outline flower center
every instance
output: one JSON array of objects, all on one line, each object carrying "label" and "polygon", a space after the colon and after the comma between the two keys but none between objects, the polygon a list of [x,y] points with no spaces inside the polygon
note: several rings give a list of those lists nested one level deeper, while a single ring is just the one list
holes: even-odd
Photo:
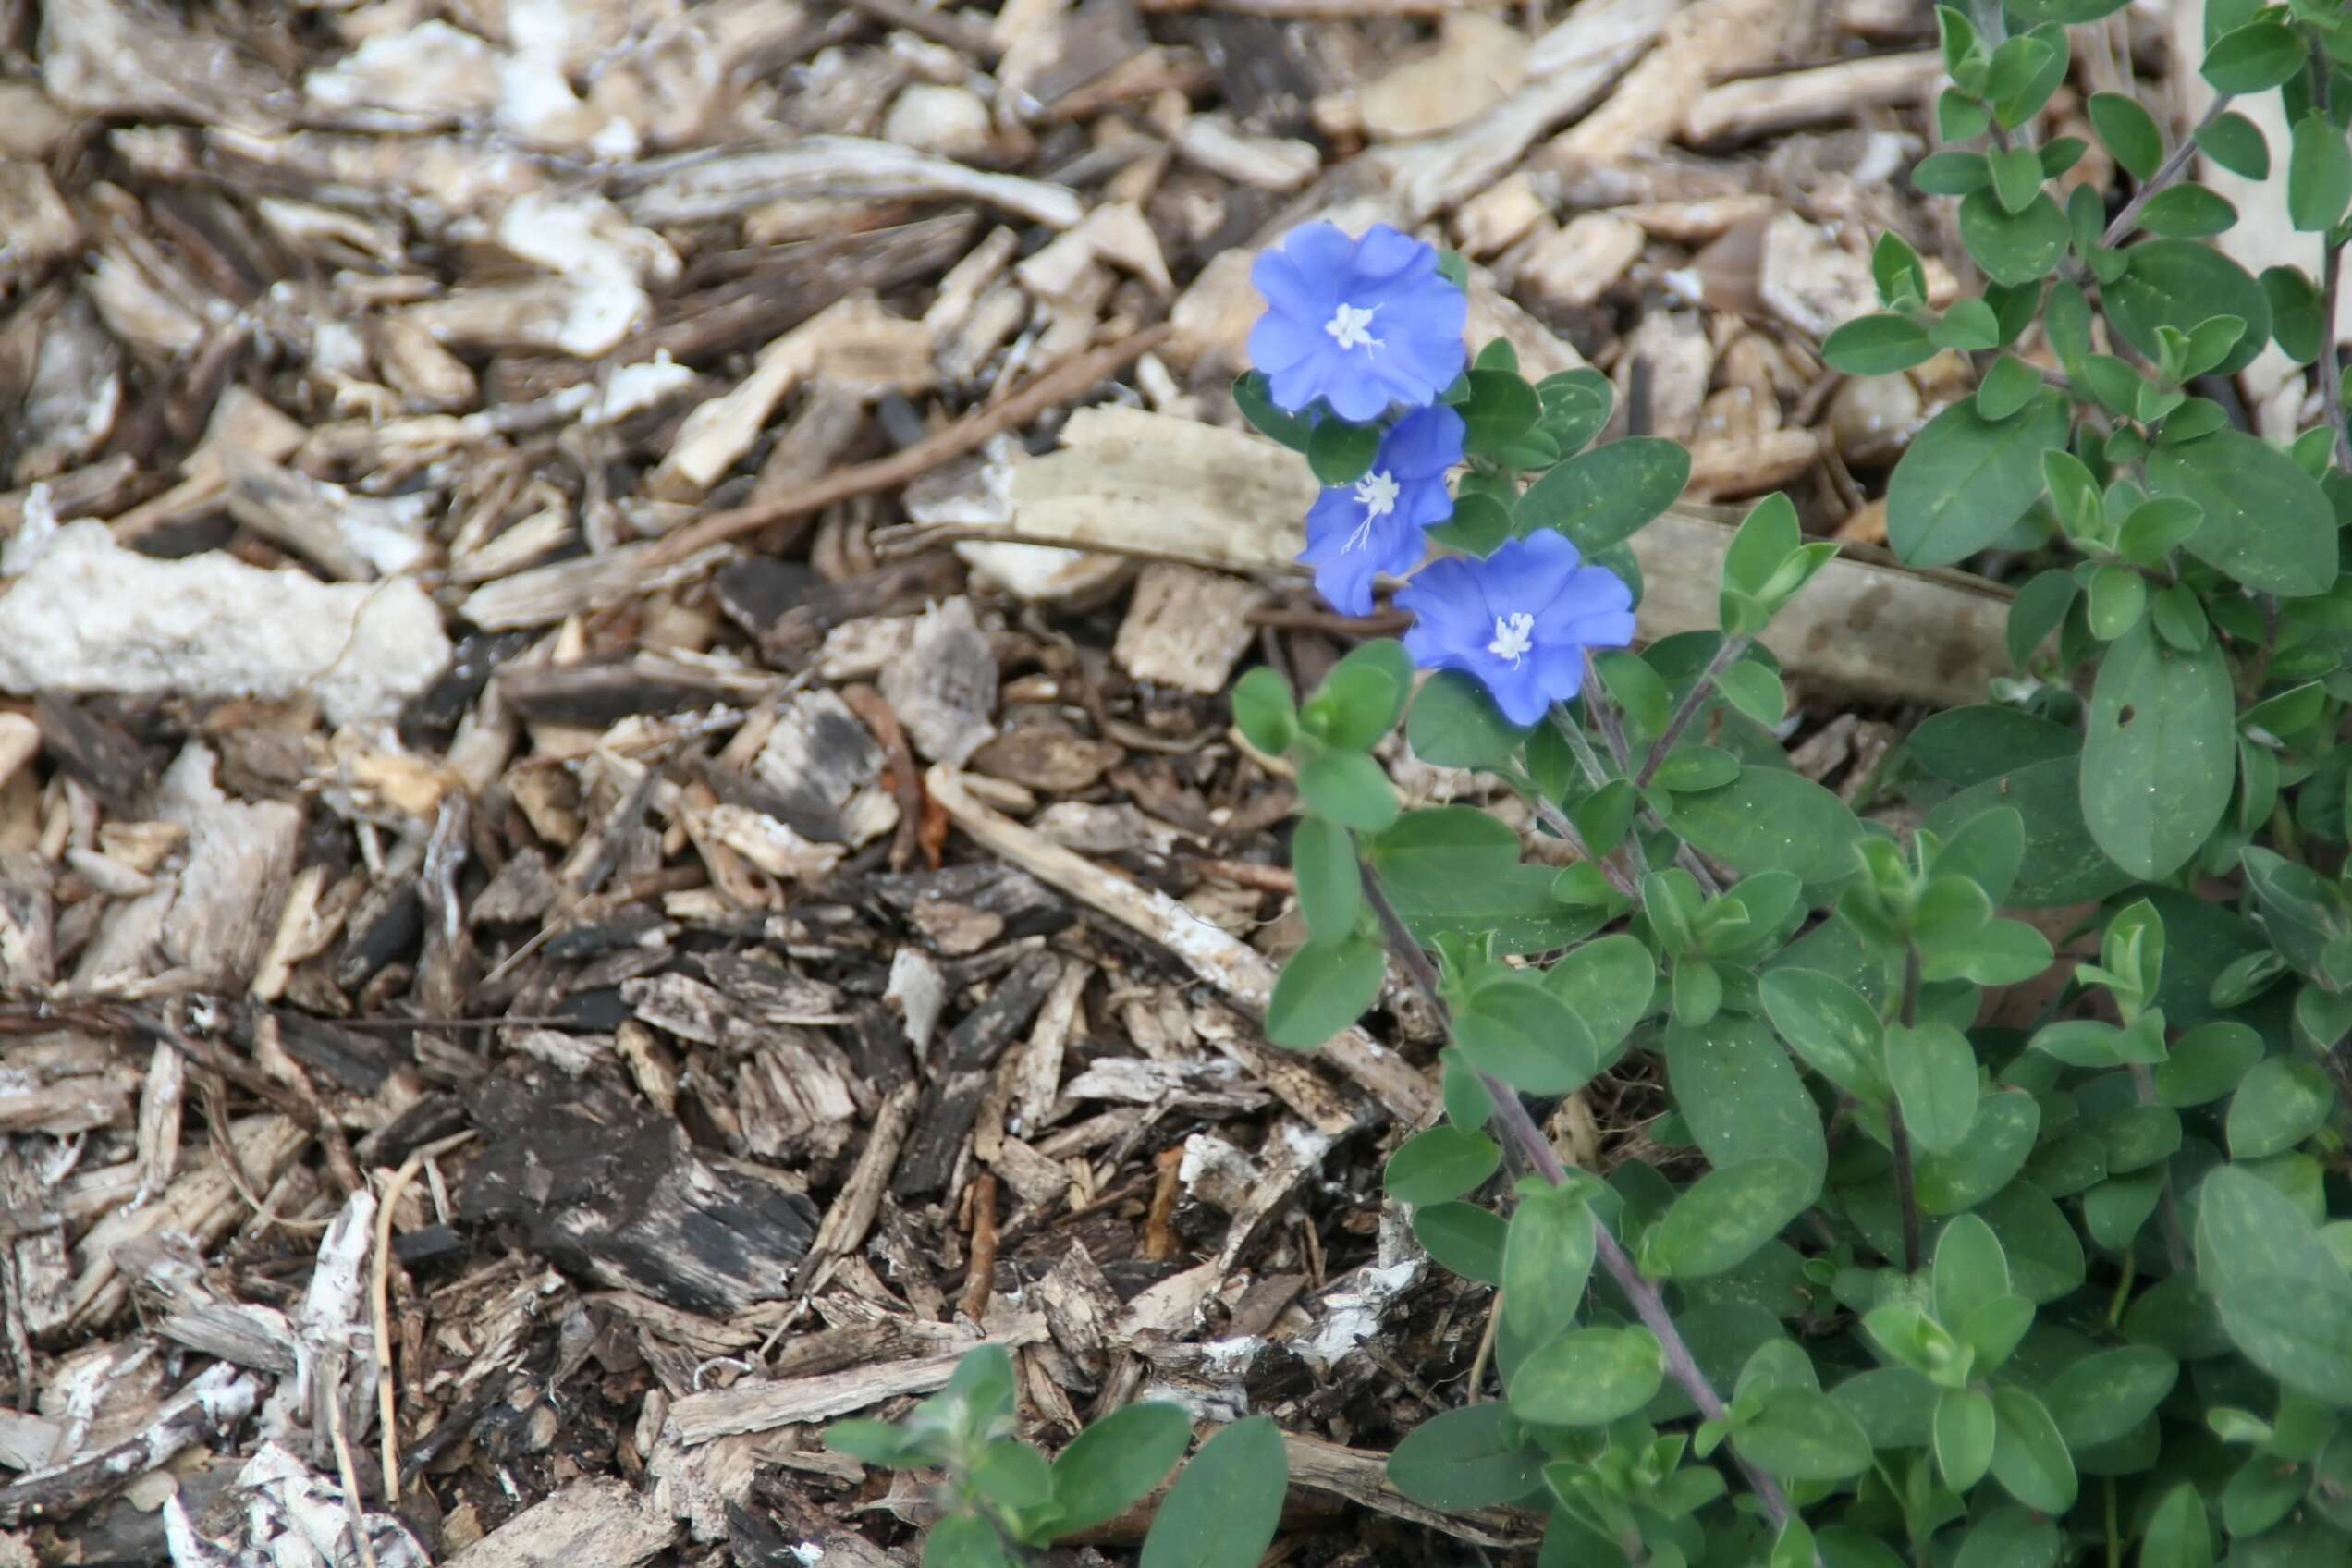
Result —
[{"label": "flower center", "polygon": [[1372,337],[1368,329],[1378,305],[1362,309],[1342,301],[1337,305],[1334,314],[1325,328],[1343,352],[1364,345],[1380,347],[1380,340]]},{"label": "flower center", "polygon": [[1516,612],[1506,618],[1498,614],[1495,620],[1495,635],[1487,650],[1500,658],[1507,659],[1515,669],[1533,646],[1533,617],[1528,612]]},{"label": "flower center", "polygon": [[1376,471],[1356,484],[1354,497],[1366,508],[1367,518],[1377,518],[1393,511],[1401,492],[1401,485],[1389,471]]}]

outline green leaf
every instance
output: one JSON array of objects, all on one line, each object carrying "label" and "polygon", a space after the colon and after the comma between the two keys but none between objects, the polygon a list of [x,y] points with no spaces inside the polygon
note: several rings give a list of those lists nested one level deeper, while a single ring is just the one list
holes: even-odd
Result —
[{"label": "green leaf", "polygon": [[1795,508],[1784,494],[1775,492],[1754,506],[1733,533],[1723,560],[1721,582],[1724,588],[1760,597],[1766,595],[1769,585],[1788,557],[1805,543]]},{"label": "green leaf", "polygon": [[1761,977],[1758,995],[1774,1027],[1800,1058],[1837,1086],[1868,1104],[1881,1104],[1887,1091],[1880,1068],[1884,1030],[1877,1011],[1856,990],[1832,976],[1814,971],[1791,967],[1773,969]]},{"label": "green leaf", "polygon": [[2310,1061],[2285,1057],[2270,1057],[2257,1063],[2237,1085],[2227,1116],[2227,1133],[2232,1158],[2239,1160],[2261,1158],[2291,1149],[2326,1124],[2335,1100],[2334,1084],[2323,1069]]},{"label": "green leaf", "polygon": [[1888,495],[1890,542],[1907,563],[1923,567],[1953,564],[1984,548],[2005,533],[2043,492],[2042,454],[2065,443],[2069,422],[2066,401],[2055,392],[2041,396],[2008,421],[1985,421],[1971,400],[1955,404],[1933,419],[1917,435],[1891,478]]},{"label": "green leaf", "polygon": [[2247,179],[2260,181],[2269,178],[2271,163],[2269,152],[2262,131],[2253,122],[2238,113],[2225,113],[2196,131],[2194,139],[2200,150],[2220,166]]},{"label": "green leaf", "polygon": [[1945,1324],[1960,1324],[1985,1303],[2009,1293],[2011,1271],[2000,1242],[1989,1223],[1976,1215],[1963,1215],[1951,1221],[1937,1239],[1930,1281],[1935,1317]]},{"label": "green leaf", "polygon": [[1828,1160],[1820,1113],[1791,1061],[1762,1020],[1726,1011],[1704,1026],[1670,1025],[1665,1036],[1665,1062],[1675,1102],[1701,1149],[1718,1169],[1769,1157],[1794,1159],[1812,1173],[1817,1188]]},{"label": "green leaf", "polygon": [[1267,1036],[1272,1043],[1296,1049],[1313,1049],[1352,1024],[1375,1003],[1385,971],[1383,951],[1378,945],[1358,937],[1333,942],[1311,944],[1296,952],[1285,965],[1269,999],[1266,1022]]},{"label": "green leaf", "polygon": [[1415,1427],[1399,1444],[1388,1462],[1388,1479],[1407,1498],[1426,1507],[1459,1512],[1516,1501],[1541,1487],[1540,1472],[1550,1455],[1527,1439],[1518,1421],[1503,1403],[1488,1402],[1440,1412]]},{"label": "green leaf", "polygon": [[1992,282],[2006,285],[2031,283],[2046,277],[2063,259],[2070,235],[2064,213],[2047,194],[2037,194],[2020,212],[2008,212],[1991,190],[1979,190],[1963,197],[1959,214],[1959,231],[1964,245]]},{"label": "green leaf", "polygon": [[2008,771],[1969,788],[1930,811],[1922,827],[1947,839],[1980,812],[2014,807],[2023,819],[2026,839],[2022,868],[2006,901],[2011,908],[2046,908],[2101,898],[2127,885],[2133,878],[2106,857],[2091,839],[2082,815],[2079,758],[2069,756],[2050,759]]},{"label": "green leaf", "polygon": [[1520,498],[1514,523],[1522,535],[1541,528],[1554,528],[1588,555],[1629,537],[1678,499],[1691,472],[1689,454],[1676,442],[1650,437],[1628,437],[1586,452],[1566,460],[1538,481]]},{"label": "green leaf", "polygon": [[1978,412],[1985,418],[1997,423],[2021,410],[2042,388],[2040,374],[2013,355],[1999,355],[1986,374],[1976,398]]},{"label": "green leaf", "polygon": [[1390,827],[1365,843],[1366,858],[1389,888],[1417,888],[1422,885],[1501,875],[1518,864],[1521,847],[1516,834],[1506,823],[1472,806],[1443,806],[1403,813]]},{"label": "green leaf", "polygon": [[2134,348],[2152,361],[2162,355],[2159,328],[2168,325],[2187,335],[2211,316],[2236,315],[2247,324],[2246,336],[2216,369],[2219,374],[2235,374],[2251,361],[2271,332],[2268,300],[2257,280],[2216,250],[2191,240],[2159,239],[2138,244],[2123,252],[2126,264],[2123,276],[2101,290],[2110,323]]},{"label": "green leaf", "polygon": [[2037,24],[2052,22],[2070,25],[2098,20],[2124,8],[2128,0],[2012,0],[2006,7],[2011,16],[2027,22]]},{"label": "green leaf", "polygon": [[1981,299],[1963,299],[1954,302],[1929,332],[1937,347],[1962,352],[1995,349],[2002,340],[2001,323],[1990,304]]},{"label": "green leaf", "polygon": [[1563,948],[1589,934],[1609,917],[1607,907],[1582,907],[1562,902],[1553,892],[1559,875],[1544,864],[1513,863],[1478,876],[1386,876],[1383,885],[1410,932],[1426,946],[1435,946],[1439,937],[1452,933],[1488,941],[1497,954],[1539,952]]},{"label": "green leaf", "polygon": [[1318,817],[1306,817],[1298,824],[1292,840],[1292,862],[1297,881],[1299,906],[1315,940],[1338,941],[1352,932],[1362,903],[1362,879],[1352,839],[1344,828]]},{"label": "green leaf", "polygon": [[1260,665],[1244,674],[1232,689],[1231,703],[1235,723],[1251,744],[1268,755],[1279,756],[1288,749],[1296,734],[1296,717],[1288,685],[1274,669]]},{"label": "green leaf", "polygon": [[2059,1562],[2065,1541],[2057,1523],[2040,1517],[2027,1510],[2012,1505],[1995,1509],[1976,1522],[1953,1563],[1953,1568],[2052,1568]]},{"label": "green leaf", "polygon": [[2325,1248],[2316,1244],[2316,1228],[2285,1193],[2249,1169],[2226,1165],[2212,1170],[2196,1189],[2195,1237],[2199,1282],[2210,1292],[2218,1294],[2238,1280],[2285,1276],[2293,1281],[2289,1294],[2312,1300],[2352,1294],[2352,1279]]},{"label": "green leaf", "polygon": [[1937,850],[1929,869],[1937,876],[1954,875],[1968,878],[1983,890],[1991,905],[2002,907],[2022,867],[2024,853],[2024,827],[2021,815],[2011,808],[1999,808],[1980,814],[1967,822]]},{"label": "green leaf", "polygon": [[1599,1052],[1605,1057],[1649,1010],[1656,984],[1657,963],[1648,948],[1630,934],[1617,933],[1581,945],[1555,962],[1544,976],[1544,986],[1586,1024]]},{"label": "green leaf", "polygon": [[2325,593],[2336,580],[2335,517],[2324,493],[2285,453],[2249,435],[2225,429],[2182,445],[2158,447],[2147,459],[2147,477],[2151,492],[2187,498],[2201,509],[2205,521],[2185,545],[2188,552],[2255,590],[2293,597]]},{"label": "green leaf", "polygon": [[1855,869],[1851,847],[1861,830],[1852,813],[1835,794],[1790,769],[1748,766],[1737,780],[1717,789],[1674,795],[1665,819],[1669,827],[1700,851],[1742,872],[1789,871],[1809,884],[1841,881]]},{"label": "green leaf", "polygon": [[868,1419],[853,1419],[833,1423],[825,1429],[823,1445],[871,1466],[894,1469],[926,1468],[942,1462],[935,1434],[915,1431],[900,1424]]},{"label": "green leaf", "polygon": [[2138,227],[2149,233],[2170,239],[2194,239],[2211,237],[2226,231],[2237,222],[2237,210],[2224,198],[2200,185],[2182,184],[2161,190],[2144,204],[2138,218]]},{"label": "green leaf", "polygon": [[1414,665],[1401,643],[1393,639],[1378,639],[1361,643],[1339,662],[1303,707],[1301,717],[1305,728],[1333,747],[1366,752],[1392,730],[1413,691]]},{"label": "green leaf", "polygon": [[1905,743],[1909,754],[1930,772],[1951,784],[1966,787],[2046,760],[2074,756],[2082,747],[2078,734],[2048,719],[2015,708],[1984,704],[1947,710],[1929,717],[1916,728]]},{"label": "green leaf", "polygon": [[1488,367],[1470,370],[1471,397],[1459,410],[1466,424],[1464,449],[1471,456],[1492,455],[1511,447],[1534,427],[1542,411],[1535,390],[1513,368]]},{"label": "green leaf", "polygon": [[1599,1051],[1583,1022],[1538,984],[1504,982],[1481,986],[1453,1019],[1456,1046],[1474,1067],[1525,1092],[1539,1095],[1563,1095],[1582,1086],[1599,1071]]},{"label": "green leaf", "polygon": [[1743,768],[1736,755],[1717,747],[1699,744],[1684,744],[1665,757],[1652,779],[1656,788],[1678,794],[1724,787],[1739,778]]},{"label": "green leaf", "polygon": [[2046,1404],[2067,1447],[2076,1452],[2121,1439],[2152,1414],[2172,1390],[2178,1378],[2179,1363],[2172,1354],[2152,1345],[2128,1345],[2094,1353],[2070,1365],[2051,1380],[2046,1390]]},{"label": "green leaf", "polygon": [[2283,351],[2298,364],[2309,364],[2317,358],[2324,330],[2322,297],[2309,276],[2297,267],[2283,264],[2266,268],[2259,279],[2272,314],[2274,338]]},{"label": "green leaf", "polygon": [[1776,673],[1762,664],[1743,659],[1718,673],[1716,688],[1724,700],[1744,717],[1765,728],[1775,728],[1786,715],[1787,700],[1784,686]]},{"label": "green leaf", "polygon": [[2014,668],[2021,671],[2028,669],[2038,650],[2063,623],[2079,590],[2073,573],[2054,567],[2033,576],[2020,588],[2012,605],[2004,635],[2004,645]]},{"label": "green leaf", "polygon": [[1390,1156],[1384,1170],[1384,1183],[1394,1200],[1415,1207],[1458,1199],[1479,1186],[1500,1167],[1501,1151],[1493,1142],[1478,1133],[1457,1127],[1442,1125],[1432,1127],[1408,1139]]},{"label": "green leaf", "polygon": [[2134,508],[2125,517],[2117,533],[2116,549],[2125,559],[2152,568],[2162,567],[2170,552],[2194,535],[2204,521],[2202,509],[2182,496],[2156,496]]},{"label": "green leaf", "polygon": [[1606,425],[1613,407],[1614,388],[1606,377],[1586,366],[1543,378],[1536,389],[1544,410],[1541,427],[1555,442],[1563,455],[1578,452]]},{"label": "green leaf", "polygon": [[1997,1433],[1991,1464],[1993,1478],[2017,1501],[2047,1514],[2063,1514],[2074,1502],[2077,1488],[2076,1475],[2065,1444],[2049,1413],[2036,1397],[2021,1388],[2003,1387],[1992,1392]]},{"label": "green leaf", "polygon": [[1974,1052],[1959,1031],[1943,1023],[1923,1023],[1908,1030],[1898,1024],[1889,1032],[1885,1052],[1886,1068],[1915,1147],[1930,1155],[1949,1152],[1964,1143],[1975,1120],[1978,1096],[1978,1069]]},{"label": "green leaf", "polygon": [[2138,1568],[2211,1568],[2213,1558],[2207,1510],[2194,1484],[2184,1481],[2168,1491],[2150,1515],[2142,1538]]},{"label": "green leaf", "polygon": [[1502,1308],[1505,1323],[1528,1344],[1542,1345],[1568,1329],[1574,1320],[1596,1255],[1595,1219],[1583,1195],[1565,1187],[1545,1187],[1526,1193],[1509,1222],[1502,1261]]},{"label": "green leaf", "polygon": [[1309,465],[1317,481],[1325,486],[1338,486],[1354,484],[1367,472],[1377,455],[1382,432],[1377,425],[1358,424],[1329,417],[1317,423],[1309,437],[1306,451]]},{"label": "green leaf", "polygon": [[2003,213],[2013,215],[2022,211],[2040,195],[2043,181],[2042,165],[2036,150],[2028,146],[1987,153],[1992,181],[1991,190]]},{"label": "green leaf", "polygon": [[1510,1380],[1507,1392],[1511,1411],[1522,1420],[1555,1426],[1599,1426],[1630,1415],[1647,1405],[1663,1383],[1665,1363],[1659,1341],[1643,1328],[1595,1328],[1569,1331],[1526,1355]]},{"label": "green leaf", "polygon": [[2226,812],[2235,777],[2235,698],[2225,656],[2217,644],[2197,655],[2172,648],[2142,625],[2117,640],[2103,661],[2093,693],[2081,773],[2083,817],[2100,849],[2129,873],[2151,880],[2170,875],[2199,849]]},{"label": "green leaf", "polygon": [[922,1561],[924,1568],[1010,1568],[1001,1538],[993,1525],[976,1513],[954,1513],[939,1520],[925,1541]]},{"label": "green leaf", "polygon": [[1649,1271],[1685,1280],[1722,1273],[1745,1262],[1807,1207],[1819,1189],[1819,1172],[1795,1160],[1772,1155],[1725,1166],[1709,1172],[1682,1194],[1642,1240],[1643,1261]]},{"label": "green leaf", "polygon": [[1482,1283],[1501,1285],[1506,1223],[1488,1209],[1460,1201],[1417,1207],[1413,1218],[1413,1232],[1433,1259],[1452,1272]]},{"label": "green leaf", "polygon": [[2223,1326],[2247,1358],[2290,1388],[2340,1408],[2352,1405],[2352,1291],[2340,1287],[2322,1292],[2297,1292],[2302,1280],[2288,1274],[2256,1274],[2227,1280],[2217,1295]]},{"label": "green leaf", "polygon": [[1444,523],[1433,525],[1425,531],[1430,539],[1451,550],[1485,558],[1512,538],[1511,509],[1492,496],[1476,492],[1465,492],[1455,496],[1452,512]]},{"label": "green leaf", "polygon": [[1238,409],[1254,427],[1292,451],[1305,452],[1317,421],[1311,415],[1282,410],[1271,401],[1267,376],[1255,369],[1238,377],[1232,385],[1232,393]]},{"label": "green leaf", "polygon": [[2200,72],[2219,93],[2243,96],[2275,87],[2301,72],[2308,54],[2302,38],[2291,29],[2274,22],[2253,22],[2223,34],[2208,48]]},{"label": "green leaf", "polygon": [[2264,1047],[2260,1034],[2246,1023],[2231,1021],[2214,1021],[2191,1030],[2172,1045],[2167,1060],[2155,1066],[2153,1077],[2159,1103],[2177,1109],[2206,1105],[2233,1093],[2250,1069],[2264,1057]]},{"label": "green leaf", "polygon": [[1956,1213],[1970,1208],[1999,1193],[2015,1177],[2033,1149],[2040,1122],[2040,1109],[2031,1096],[2015,1092],[1992,1092],[1980,1097],[1971,1136],[1957,1149],[1917,1161],[1915,1188],[1921,1208],[1929,1214]]},{"label": "green leaf", "polygon": [[1919,190],[1932,195],[1964,197],[1990,186],[1991,177],[1989,164],[1984,153],[1961,151],[1945,151],[1929,154],[1914,166],[1912,180]]},{"label": "green leaf", "polygon": [[2302,232],[2323,232],[2340,221],[2352,196],[2352,146],[2347,146],[2345,131],[2321,114],[2306,114],[2293,127],[2286,196],[2288,213],[2294,227]]},{"label": "green leaf", "polygon": [[1515,754],[1527,731],[1505,719],[1476,679],[1456,671],[1439,671],[1427,681],[1414,700],[1406,726],[1406,740],[1416,758],[1437,766],[1488,768]]},{"label": "green leaf", "polygon": [[1908,318],[1892,313],[1874,313],[1849,320],[1832,330],[1821,346],[1822,358],[1833,368],[1847,375],[1866,376],[1900,373],[1932,358],[1938,349],[1927,331]]},{"label": "green leaf", "polygon": [[1856,1476],[1869,1468],[1873,1457],[1869,1438],[1854,1416],[1830,1397],[1808,1388],[1782,1385],[1766,1394],[1758,1416],[1735,1428],[1732,1443],[1744,1457],[1768,1472],[1790,1481],[1831,1482]]},{"label": "green leaf", "polygon": [[2093,127],[2117,165],[2139,181],[2149,180],[2163,159],[2163,140],[2155,120],[2134,98],[2123,93],[2102,92],[2091,95],[2087,106]]},{"label": "green leaf", "polygon": [[1039,1510],[1053,1498],[1053,1480],[1046,1460],[1036,1450],[1016,1439],[1006,1438],[988,1444],[966,1476],[974,1492],[1000,1508],[1017,1511]]},{"label": "green leaf", "polygon": [[1086,1427],[1057,1458],[1051,1468],[1052,1498],[1060,1512],[1053,1525],[1058,1535],[1073,1535],[1112,1519],[1149,1493],[1182,1456],[1192,1438],[1191,1416],[1182,1406],[1165,1402],[1145,1402],[1125,1405]]},{"label": "green leaf", "polygon": [[1385,772],[1375,760],[1364,753],[1331,750],[1311,758],[1298,771],[1300,795],[1310,811],[1341,826],[1375,834],[1389,827],[1398,817],[1398,799]]},{"label": "green leaf", "polygon": [[1286,1445],[1273,1419],[1261,1415],[1237,1421],[1215,1433],[1194,1456],[1161,1501],[1142,1549],[1138,1568],[1228,1568],[1257,1562],[1268,1550],[1279,1528],[1289,1483]]},{"label": "green leaf", "polygon": [[1996,1420],[1992,1402],[1987,1394],[1972,1388],[1945,1388],[1938,1393],[1933,1418],[1933,1448],[1938,1468],[1947,1486],[1963,1494],[1974,1487],[1990,1467],[1996,1439]]}]

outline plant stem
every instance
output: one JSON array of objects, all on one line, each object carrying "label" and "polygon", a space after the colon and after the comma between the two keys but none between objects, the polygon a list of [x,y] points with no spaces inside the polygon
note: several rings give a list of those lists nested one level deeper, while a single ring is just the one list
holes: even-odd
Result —
[{"label": "plant stem", "polygon": [[1587,646],[1583,652],[1584,669],[1583,687],[1587,709],[1593,714],[1621,773],[1630,775],[1632,768],[1629,746],[1619,717],[1613,705],[1610,703],[1591,649]]},{"label": "plant stem", "polygon": [[[2343,398],[2343,382],[2336,332],[2342,281],[2342,249],[2322,233],[2322,328],[2319,369],[2324,417],[2333,435],[2334,461],[2338,471],[2352,472],[2352,433],[2347,433]],[[2314,104],[2323,117],[2330,109],[2329,80],[2333,67],[2323,59],[2314,73]]]},{"label": "plant stem", "polygon": [[1611,859],[1596,853],[1572,819],[1555,804],[1537,792],[1531,792],[1530,798],[1538,818],[1575,850],[1579,857],[1594,864],[1618,891],[1638,903],[1640,895],[1636,881]]},{"label": "plant stem", "polygon": [[[1635,1308],[1637,1317],[1660,1342],[1669,1376],[1685,1391],[1705,1421],[1728,1421],[1728,1412],[1672,1320],[1658,1285],[1644,1277],[1597,1215],[1594,1224],[1596,1256]],[[1514,1088],[1488,1073],[1479,1076],[1494,1104],[1496,1119],[1506,1140],[1547,1183],[1559,1187],[1567,1184],[1567,1170]],[[1390,949],[1441,1020],[1448,1017],[1436,968],[1405,926],[1379,886],[1377,875],[1366,868],[1362,878],[1366,899],[1381,923]],[[1734,1448],[1730,1451],[1734,1463],[1778,1531],[1795,1515],[1785,1494],[1771,1476],[1755,1466]]]},{"label": "plant stem", "polygon": [[[2163,1170],[2160,1199],[2162,1220],[2165,1237],[2167,1259],[2174,1272],[2184,1272],[2191,1267],[2192,1256],[2182,1227],[2169,1161]],[[2138,1102],[2144,1105],[2155,1105],[2158,1099],[2151,1070],[2146,1064],[2133,1064],[2129,1070]]]},{"label": "plant stem", "polygon": [[[1898,1097],[1890,1097],[1887,1108],[1890,1139],[1901,1219],[1905,1273],[1917,1273],[1923,1262],[1922,1222],[1917,1202],[1909,1138]],[[1906,947],[1903,991],[1899,1005],[1899,1023],[1907,1029],[1916,1025],[1921,971],[1920,954],[1915,944]]]},{"label": "plant stem", "polygon": [[[1593,790],[1599,790],[1612,780],[1580,726],[1562,704],[1555,704],[1550,710],[1550,717],[1555,730],[1568,746]],[[1624,846],[1633,864],[1633,875],[1637,879],[1647,878],[1650,868],[1638,832],[1628,834]],[[1595,700],[1588,686],[1586,699],[1588,704]]]},{"label": "plant stem", "polygon": [[[1585,701],[1599,721],[1622,775],[1630,772],[1629,750],[1616,714],[1599,685],[1587,650]],[[1552,724],[1576,756],[1581,769],[1597,790],[1611,780],[1578,722],[1559,704],[1551,709]],[[1676,841],[1675,862],[1689,873],[1709,898],[1721,895],[1722,886],[1688,844]],[[1628,837],[1627,845],[1637,876],[1647,877],[1650,866],[1637,832]],[[1638,808],[1640,821],[1660,833],[1672,838],[1672,830],[1645,802]]]},{"label": "plant stem", "polygon": [[2113,248],[2130,233],[2140,213],[2151,198],[2174,181],[2186,167],[2197,150],[2196,135],[2214,123],[2227,109],[2233,95],[2222,94],[2217,97],[2195,129],[2176,144],[2148,179],[2144,181],[2103,233],[2100,242],[2102,247]]},{"label": "plant stem", "polygon": [[1633,780],[1638,788],[1648,788],[1664,759],[1696,716],[1714,688],[1717,677],[1745,653],[1753,640],[1745,636],[1726,637],[1670,717],[1666,727],[1649,749]]}]

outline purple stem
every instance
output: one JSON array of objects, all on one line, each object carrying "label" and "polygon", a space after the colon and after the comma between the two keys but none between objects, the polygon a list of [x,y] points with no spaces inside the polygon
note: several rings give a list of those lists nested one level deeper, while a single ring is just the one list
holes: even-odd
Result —
[{"label": "purple stem", "polygon": [[[1661,1347],[1668,1374],[1691,1399],[1705,1421],[1727,1421],[1727,1410],[1673,1324],[1658,1286],[1645,1278],[1597,1215],[1594,1226],[1597,1256]],[[1553,1146],[1536,1123],[1517,1091],[1491,1075],[1480,1073],[1505,1138],[1540,1177],[1554,1187],[1567,1184],[1567,1171]],[[1364,894],[1381,923],[1392,952],[1440,1019],[1450,1021],[1436,968],[1404,925],[1369,869],[1363,875]],[[1795,1515],[1784,1493],[1772,1477],[1753,1465],[1733,1446],[1729,1453],[1778,1531]]]},{"label": "purple stem", "polygon": [[1666,727],[1650,748],[1633,781],[1640,788],[1648,789],[1660,765],[1716,686],[1716,678],[1745,653],[1753,640],[1745,636],[1726,637],[1670,717]]}]

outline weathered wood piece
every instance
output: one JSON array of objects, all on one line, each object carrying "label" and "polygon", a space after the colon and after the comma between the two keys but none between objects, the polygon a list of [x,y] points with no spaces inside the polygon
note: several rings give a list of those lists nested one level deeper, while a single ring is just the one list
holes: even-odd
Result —
[{"label": "weathered wood piece", "polygon": [[790,1271],[808,1249],[819,1217],[806,1196],[710,1166],[692,1153],[676,1121],[651,1114],[641,1103],[555,1075],[535,1073],[490,1079],[475,1095],[471,1109],[488,1144],[468,1173],[458,1205],[461,1219],[516,1223],[532,1247],[595,1280],[695,1311],[732,1313],[789,1292]]}]

